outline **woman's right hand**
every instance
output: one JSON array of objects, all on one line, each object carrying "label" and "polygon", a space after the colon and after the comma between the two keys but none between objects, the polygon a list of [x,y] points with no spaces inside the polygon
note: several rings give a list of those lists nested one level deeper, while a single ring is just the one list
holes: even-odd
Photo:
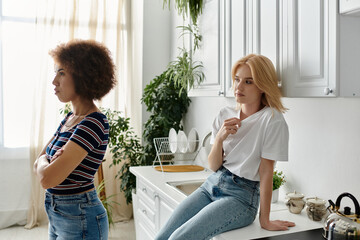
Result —
[{"label": "woman's right hand", "polygon": [[215,172],[216,170],[220,168],[223,163],[223,141],[231,134],[235,134],[240,126],[241,122],[239,118],[232,118],[225,120],[218,132],[215,139],[214,143],[208,156],[208,158],[209,168]]},{"label": "woman's right hand", "polygon": [[241,126],[241,120],[238,118],[229,118],[231,119],[226,119],[218,132],[217,136],[216,137],[219,141],[223,142],[230,134],[235,134],[240,126]]}]

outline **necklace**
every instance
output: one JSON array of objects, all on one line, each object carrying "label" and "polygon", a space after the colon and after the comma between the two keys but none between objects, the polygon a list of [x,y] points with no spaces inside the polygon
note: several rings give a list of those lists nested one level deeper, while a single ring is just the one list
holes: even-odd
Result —
[{"label": "necklace", "polygon": [[73,112],[72,114],[67,120],[64,125],[64,127],[69,128],[73,127],[75,125],[80,122],[79,119],[82,119],[86,117],[88,113],[93,107],[92,105],[85,113],[86,114],[80,115],[75,115]]}]

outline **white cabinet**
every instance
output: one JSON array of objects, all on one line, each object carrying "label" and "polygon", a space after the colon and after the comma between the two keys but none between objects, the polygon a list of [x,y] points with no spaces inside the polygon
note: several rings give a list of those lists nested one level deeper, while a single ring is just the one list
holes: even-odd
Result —
[{"label": "white cabinet", "polygon": [[[338,0],[231,0],[227,1],[213,0],[205,3],[204,12],[199,26],[204,38],[201,52],[196,59],[204,62],[206,82],[191,92],[191,96],[233,96],[231,72],[231,68],[235,61],[250,53],[262,54],[270,58],[274,64],[279,77],[280,84],[284,97],[313,97],[360,96],[360,69],[356,64],[360,51],[360,45],[356,43],[360,37],[360,18],[348,17],[339,14]],[[348,4],[348,9],[355,9],[360,2],[359,0],[340,1],[340,8]]]},{"label": "white cabinet", "polygon": [[226,1],[225,9],[226,13],[226,47],[227,45],[226,52],[226,96],[233,96],[231,72],[231,69],[235,62],[241,58],[251,53],[261,54],[267,56],[273,63],[279,76],[281,75],[282,71],[283,55],[282,46],[282,39],[286,31],[283,16],[281,13],[281,0],[260,0],[256,1],[248,0],[232,0],[230,1]]},{"label": "white cabinet", "polygon": [[283,89],[286,97],[333,97],[337,96],[346,97],[360,97],[360,71],[358,60],[360,53],[360,47],[357,40],[360,39],[360,18],[338,15],[338,5],[336,0],[293,0],[283,2],[284,6],[287,10],[289,30],[287,42],[283,45],[287,45],[287,59],[284,63],[284,69],[286,69],[283,79]]},{"label": "white cabinet", "polygon": [[355,16],[360,16],[360,1],[358,0],[339,0],[339,11],[341,14],[345,14]]},{"label": "white cabinet", "polygon": [[153,240],[156,234],[165,223],[171,215],[176,206],[168,201],[166,196],[160,194],[146,181],[142,179],[137,177],[137,181],[136,194],[133,194],[133,207],[135,226],[136,234],[136,238],[142,240]]},{"label": "white cabinet", "polygon": [[[228,8],[230,13],[229,22],[230,28],[228,33],[230,46],[228,60],[227,72],[230,72],[231,68],[235,61],[250,53],[262,54],[270,58],[276,69],[284,95],[289,97],[324,96],[335,96],[337,88],[337,63],[336,58],[337,48],[336,1],[312,0],[260,0],[256,1],[246,0],[241,1],[232,0]],[[227,84],[229,90],[231,84],[231,79],[229,76]],[[324,93],[328,88],[328,94]]]},{"label": "white cabinet", "polygon": [[338,85],[337,77],[338,71],[337,58],[339,57],[337,49],[338,43],[337,4],[336,0],[304,0],[298,1],[294,0],[292,1],[283,1],[284,7],[287,10],[289,31],[288,33],[287,50],[286,48],[288,58],[285,67],[287,72],[283,76],[283,87],[285,96],[296,97],[310,97],[333,96],[338,95]]},{"label": "white cabinet", "polygon": [[199,20],[199,26],[200,32],[203,37],[200,50],[194,56],[194,61],[201,61],[204,66],[205,81],[200,85],[190,91],[189,96],[222,96],[233,97],[231,70],[233,64],[242,57],[250,53],[258,53],[268,56],[273,62],[279,74],[281,73],[282,53],[280,46],[283,33],[281,30],[283,21],[280,17],[279,10],[280,0],[261,0],[257,1],[249,0],[231,0],[227,1],[214,0],[210,1],[205,1],[203,13]]},{"label": "white cabinet", "polygon": [[160,199],[159,197],[159,206],[158,211],[159,209],[159,216],[158,214],[159,220],[158,230],[160,230],[161,227],[164,226],[164,225],[171,215],[175,208],[175,206],[170,205],[166,199],[165,197],[161,197]]},{"label": "white cabinet", "polygon": [[204,1],[203,12],[198,20],[199,30],[202,37],[200,48],[195,53],[192,60],[202,62],[203,66],[204,66],[203,71],[205,75],[205,81],[189,91],[189,96],[224,96],[224,19],[224,1],[216,0],[208,1]]}]

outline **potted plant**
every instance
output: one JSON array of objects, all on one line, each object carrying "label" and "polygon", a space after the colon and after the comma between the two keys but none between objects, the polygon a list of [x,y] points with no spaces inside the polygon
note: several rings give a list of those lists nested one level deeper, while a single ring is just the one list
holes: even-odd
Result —
[{"label": "potted plant", "polygon": [[[151,113],[144,127],[143,136],[145,141],[146,165],[151,165],[156,156],[155,146],[153,140],[155,138],[164,137],[168,135],[170,129],[173,128],[177,131],[183,129],[182,123],[181,121],[186,113],[191,101],[187,93],[190,88],[194,87],[195,83],[199,84],[203,81],[205,76],[202,71],[202,63],[192,61],[191,52],[188,52],[185,48],[181,48],[181,53],[176,60],[170,62],[167,68],[163,73],[156,77],[146,86],[141,101],[147,106],[147,111]],[[183,31],[181,35],[194,32],[190,25],[186,27],[182,26]],[[193,34],[195,35],[194,40],[197,44],[194,44],[194,52],[198,46],[202,36]]]},{"label": "potted plant", "polygon": [[128,204],[132,203],[132,192],[136,187],[136,178],[130,171],[130,166],[137,166],[146,165],[146,154],[143,147],[140,142],[140,138],[135,134],[133,128],[131,128],[129,123],[130,119],[122,116],[120,111],[113,111],[109,109],[102,109],[103,113],[107,116],[110,128],[109,133],[109,145],[110,153],[112,153],[112,163],[110,167],[118,164],[123,163],[121,168],[118,172],[115,177],[121,181],[120,190],[124,192],[126,201],[127,205]]},{"label": "potted plant", "polygon": [[167,136],[171,127],[177,131],[183,129],[181,121],[189,106],[190,100],[187,94],[187,91],[180,92],[181,86],[177,85],[164,71],[162,74],[156,77],[145,87],[142,102],[147,106],[147,111],[151,113],[144,126],[143,136],[145,143],[146,161],[146,165],[151,165],[156,156],[155,146],[153,140],[155,138]]},{"label": "potted plant", "polygon": [[273,188],[272,199],[272,203],[274,203],[278,201],[279,192],[279,188],[286,182],[285,177],[285,176],[282,171],[277,171],[276,169],[273,173]]}]

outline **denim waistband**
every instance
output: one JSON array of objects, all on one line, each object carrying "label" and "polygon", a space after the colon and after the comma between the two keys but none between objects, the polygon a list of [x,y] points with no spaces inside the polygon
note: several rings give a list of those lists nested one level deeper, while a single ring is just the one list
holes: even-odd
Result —
[{"label": "denim waistband", "polygon": [[45,201],[58,202],[65,202],[63,201],[70,202],[68,201],[75,203],[75,202],[82,203],[88,202],[98,198],[96,190],[95,189],[93,190],[88,192],[76,194],[68,195],[57,195],[50,193],[46,191],[45,196]]},{"label": "denim waistband", "polygon": [[234,178],[238,178],[242,180],[243,181],[247,182],[254,185],[258,185],[259,183],[259,181],[255,181],[247,179],[248,178],[241,177],[235,174],[234,174],[227,169],[226,167],[222,166],[217,170],[223,172],[225,174]]}]

